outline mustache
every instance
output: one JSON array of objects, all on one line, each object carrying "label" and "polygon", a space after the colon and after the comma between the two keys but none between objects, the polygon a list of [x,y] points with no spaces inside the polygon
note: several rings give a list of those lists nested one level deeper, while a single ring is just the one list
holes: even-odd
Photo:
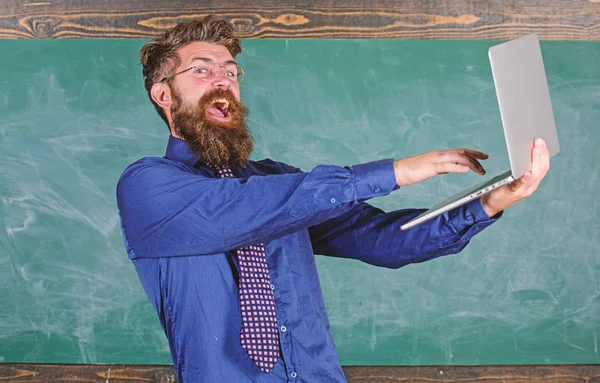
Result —
[{"label": "mustache", "polygon": [[233,93],[229,90],[221,88],[218,88],[203,95],[198,102],[198,108],[205,110],[207,107],[211,106],[217,102],[222,101],[227,101],[227,108],[228,112],[233,113],[241,111],[244,117],[248,115],[248,111],[247,107],[237,100]]}]

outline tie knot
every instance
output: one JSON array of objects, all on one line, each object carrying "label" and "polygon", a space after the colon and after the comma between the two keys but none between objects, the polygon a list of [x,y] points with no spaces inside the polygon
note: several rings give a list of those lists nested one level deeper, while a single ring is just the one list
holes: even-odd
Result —
[{"label": "tie knot", "polygon": [[234,176],[231,169],[229,168],[224,168],[218,167],[216,168],[219,178],[234,178]]},{"label": "tie knot", "polygon": [[217,172],[218,177],[221,178],[234,178],[234,176],[231,169],[227,167],[223,167],[216,165],[205,163],[206,166],[211,169]]}]

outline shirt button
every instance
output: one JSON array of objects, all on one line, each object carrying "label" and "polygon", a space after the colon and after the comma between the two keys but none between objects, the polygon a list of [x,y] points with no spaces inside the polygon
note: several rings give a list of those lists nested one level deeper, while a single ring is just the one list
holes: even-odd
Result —
[{"label": "shirt button", "polygon": [[275,288],[275,287],[272,283],[270,286],[271,291],[272,290],[276,289]]},{"label": "shirt button", "polygon": [[377,193],[381,192],[381,188],[380,187],[376,187],[374,190],[375,193]]},{"label": "shirt button", "polygon": [[290,377],[293,379],[297,378],[297,373],[294,371],[293,370],[290,374]]},{"label": "shirt button", "polygon": [[335,203],[336,201],[336,199],[335,198],[331,198],[330,201],[331,203]]},{"label": "shirt button", "polygon": [[281,326],[280,330],[282,331],[280,332],[286,332],[287,330],[286,326]]}]

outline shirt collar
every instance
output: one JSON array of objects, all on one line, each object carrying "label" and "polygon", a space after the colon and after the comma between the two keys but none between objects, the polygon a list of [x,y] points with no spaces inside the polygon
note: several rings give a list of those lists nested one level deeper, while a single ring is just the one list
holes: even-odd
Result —
[{"label": "shirt collar", "polygon": [[187,143],[185,141],[170,135],[169,138],[166,150],[165,157],[182,163],[191,167],[195,166],[199,159],[192,153],[188,147]]}]

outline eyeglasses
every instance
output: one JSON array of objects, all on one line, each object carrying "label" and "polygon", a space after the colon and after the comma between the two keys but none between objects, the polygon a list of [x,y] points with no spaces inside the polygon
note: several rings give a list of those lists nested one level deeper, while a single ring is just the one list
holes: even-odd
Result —
[{"label": "eyeglasses", "polygon": [[224,71],[224,75],[230,80],[238,83],[243,81],[245,72],[240,66],[232,62],[224,64],[218,64],[204,59],[202,62],[169,76],[164,77],[159,81],[162,83],[180,74],[190,71],[193,75],[195,77],[205,81],[212,81],[220,75],[222,68]]}]

